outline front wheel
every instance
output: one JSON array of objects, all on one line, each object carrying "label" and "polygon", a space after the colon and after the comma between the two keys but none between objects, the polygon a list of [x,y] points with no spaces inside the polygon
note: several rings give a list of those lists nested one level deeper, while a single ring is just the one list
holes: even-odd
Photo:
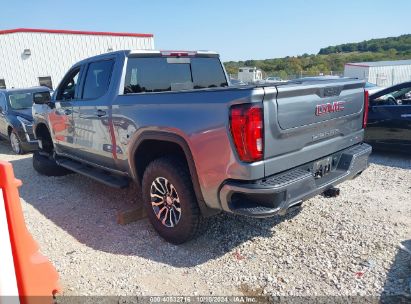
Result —
[{"label": "front wheel", "polygon": [[13,129],[10,134],[10,144],[12,149],[14,153],[19,154],[23,154],[24,152],[21,145],[21,141],[17,134]]},{"label": "front wheel", "polygon": [[144,204],[150,221],[156,231],[167,241],[174,244],[181,244],[193,238],[196,234],[200,225],[201,213],[196,198],[188,170],[182,161],[176,158],[164,157],[155,160],[150,163],[145,170],[142,185]]}]

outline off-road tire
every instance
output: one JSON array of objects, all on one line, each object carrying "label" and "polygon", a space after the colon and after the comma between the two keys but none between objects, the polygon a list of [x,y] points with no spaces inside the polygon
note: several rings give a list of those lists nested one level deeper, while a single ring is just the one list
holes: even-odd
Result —
[{"label": "off-road tire", "polygon": [[[195,237],[199,229],[201,218],[201,214],[193,188],[189,172],[187,166],[179,158],[171,157],[163,157],[155,160],[150,163],[145,170],[142,183],[143,202],[149,219],[154,228],[162,238],[171,243],[176,244],[181,244]],[[152,206],[151,192],[152,183],[158,178],[165,178],[174,186],[179,198],[181,211],[179,220],[174,227],[167,227],[158,219]]]},{"label": "off-road tire", "polygon": [[47,176],[63,176],[72,173],[72,171],[58,165],[54,159],[50,156],[48,156],[43,154],[42,155],[40,151],[35,151],[33,154],[33,167],[39,174]]}]

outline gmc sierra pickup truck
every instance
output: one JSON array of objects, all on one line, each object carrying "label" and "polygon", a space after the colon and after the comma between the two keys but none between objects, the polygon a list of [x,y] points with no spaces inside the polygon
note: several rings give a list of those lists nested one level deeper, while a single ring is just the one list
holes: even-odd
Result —
[{"label": "gmc sierra pickup truck", "polygon": [[366,170],[371,147],[363,142],[368,100],[364,91],[364,82],[353,79],[308,79],[251,86],[231,86],[217,53],[205,51],[190,52],[174,51],[119,51],[86,59],[74,65],[65,76],[51,98],[48,92],[34,94],[33,100],[34,132],[40,147],[33,157],[33,166],[39,173],[47,175],[61,175],[72,171],[83,174],[110,186],[122,188],[134,182],[141,186],[142,198],[150,221],[159,234],[168,241],[177,244],[188,240],[194,236],[200,225],[200,219],[223,211],[253,217],[269,217],[300,205],[305,200],[329,190],[345,180],[354,178]]}]

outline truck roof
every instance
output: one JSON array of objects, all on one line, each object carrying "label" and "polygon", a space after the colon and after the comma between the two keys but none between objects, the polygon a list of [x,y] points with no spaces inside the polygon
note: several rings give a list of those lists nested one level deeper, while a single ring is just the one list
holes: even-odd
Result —
[{"label": "truck roof", "polygon": [[93,61],[97,59],[104,58],[111,55],[111,56],[119,54],[119,55],[127,57],[128,56],[143,56],[141,57],[148,56],[148,57],[155,56],[188,57],[200,56],[203,57],[219,57],[218,53],[214,51],[204,50],[191,51],[183,50],[118,50],[120,51],[115,51],[102,54],[90,57],[89,57],[78,62],[73,66],[76,66],[85,63],[89,61]]},{"label": "truck roof", "polygon": [[157,50],[131,50],[130,49],[129,54],[160,54],[164,56],[174,56],[182,55],[186,56],[203,55],[219,55],[217,52],[208,50]]}]

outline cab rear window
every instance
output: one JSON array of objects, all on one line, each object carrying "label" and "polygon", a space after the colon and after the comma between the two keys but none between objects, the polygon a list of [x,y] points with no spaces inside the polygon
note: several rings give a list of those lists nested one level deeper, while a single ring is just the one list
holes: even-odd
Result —
[{"label": "cab rear window", "polygon": [[223,87],[228,85],[222,66],[218,58],[190,58],[184,57],[180,58],[172,57],[151,57],[147,58],[129,58],[128,61],[125,81],[124,94],[135,93],[163,92],[168,91],[177,91],[199,89]]}]

